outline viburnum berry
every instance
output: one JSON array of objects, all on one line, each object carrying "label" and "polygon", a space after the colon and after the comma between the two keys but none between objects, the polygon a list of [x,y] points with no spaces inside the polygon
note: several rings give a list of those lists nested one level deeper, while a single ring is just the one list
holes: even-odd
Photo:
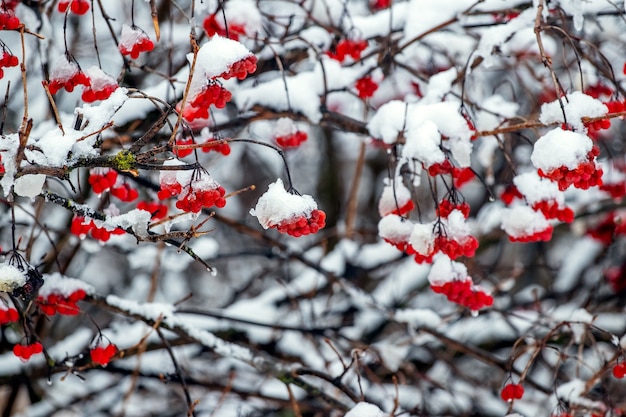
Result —
[{"label": "viburnum berry", "polygon": [[232,95],[229,91],[220,84],[214,81],[211,81],[188,102],[183,110],[183,117],[188,121],[192,121],[196,119],[207,119],[209,116],[209,106],[214,105],[218,108],[224,108],[231,99]]},{"label": "viburnum berry", "polygon": [[533,210],[541,211],[547,219],[557,219],[562,222],[569,223],[573,222],[574,218],[574,213],[572,209],[568,207],[560,207],[558,203],[555,200],[547,201],[542,200],[537,202],[532,205]]},{"label": "viburnum berry", "polygon": [[19,320],[19,315],[18,311],[14,308],[10,308],[3,306],[5,305],[0,304],[0,325],[4,325],[10,323],[15,322]]},{"label": "viburnum berry", "polygon": [[112,230],[109,230],[104,227],[99,227],[94,223],[93,227],[90,229],[90,233],[93,238],[99,241],[103,244],[109,240],[112,235],[121,235],[127,232],[120,228],[116,228]]},{"label": "viburnum berry", "polygon": [[365,76],[356,81],[355,86],[358,93],[359,98],[364,99],[372,97],[375,92],[378,88],[378,83],[374,82],[371,76]]},{"label": "viburnum berry", "polygon": [[96,194],[100,194],[108,190],[115,185],[117,181],[118,175],[116,171],[108,168],[94,168],[90,170],[90,175],[88,181],[91,186],[93,190]]},{"label": "viburnum berry", "polygon": [[70,61],[64,54],[56,64],[50,74],[50,78],[48,85],[49,90],[52,95],[56,94],[59,90],[64,89],[68,92],[72,92],[76,86],[81,85],[88,87],[90,84],[90,79],[79,67],[74,61]]},{"label": "viburnum berry", "polygon": [[336,47],[334,52],[328,51],[327,53],[329,57],[340,62],[342,62],[349,56],[356,60],[360,59],[361,54],[364,49],[368,47],[368,42],[365,40],[357,40],[343,39],[337,43]]},{"label": "viburnum berry", "polygon": [[250,210],[250,214],[257,217],[260,223],[265,229],[274,228],[280,232],[296,237],[300,237],[306,235],[316,233],[325,226],[326,220],[326,214],[322,211],[317,209],[317,205],[311,196],[307,195],[299,195],[293,194],[285,190],[283,185],[282,180],[278,179],[275,183],[270,184],[267,190],[259,199],[254,209]]},{"label": "viburnum berry", "polygon": [[[176,207],[183,211],[196,213],[200,211],[204,208],[209,208],[214,206],[222,209],[226,204],[225,195],[225,189],[216,183],[214,183],[210,188],[194,188],[194,184],[186,187],[176,203]],[[196,187],[202,187],[199,182],[195,183]]]},{"label": "viburnum berry", "polygon": [[88,222],[85,217],[79,216],[74,216],[72,220],[70,231],[73,234],[83,239],[84,239],[94,226],[93,221],[89,220]]},{"label": "viburnum berry", "polygon": [[28,345],[24,345],[18,344],[14,345],[13,350],[14,355],[24,362],[28,361],[33,355],[39,354],[43,352],[43,347],[40,342],[36,342]]},{"label": "viburnum berry", "polygon": [[388,214],[390,215],[383,216],[379,222],[378,227],[378,233],[381,238],[401,251],[406,251],[408,255],[410,246],[409,242],[414,226],[414,224],[408,220],[395,214]]},{"label": "viburnum berry", "polygon": [[106,346],[97,346],[91,349],[90,350],[91,361],[102,366],[107,366],[112,358],[117,354],[118,350],[117,346],[114,344],[109,344]]},{"label": "viburnum berry", "polygon": [[379,200],[378,206],[378,210],[381,217],[391,214],[394,214],[402,216],[410,212],[415,206],[411,198],[411,194],[409,190],[402,182],[402,178],[398,177],[394,181],[386,180],[386,184]]},{"label": "viburnum berry", "polygon": [[137,27],[132,27],[124,24],[122,31],[118,48],[122,55],[128,55],[133,59],[137,59],[142,52],[148,52],[154,50],[154,43],[144,31]]},{"label": "viburnum berry", "polygon": [[138,191],[130,186],[127,182],[122,182],[121,184],[111,187],[110,191],[111,195],[115,196],[120,200],[126,202],[132,202],[138,198]]},{"label": "viburnum berry", "polygon": [[155,202],[150,202],[142,201],[137,204],[137,209],[144,210],[150,212],[152,216],[151,217],[152,220],[159,220],[165,218],[167,214],[168,209],[166,205]]},{"label": "viburnum berry", "polygon": [[1,57],[0,58],[0,80],[4,75],[3,67],[4,68],[15,67],[19,65],[19,60],[17,56],[12,55],[12,54],[5,50],[4,50]]},{"label": "viburnum berry", "polygon": [[518,199],[523,199],[524,197],[517,188],[514,184],[509,184],[500,195],[501,200],[508,206],[517,198]]},{"label": "viburnum berry", "polygon": [[[225,189],[220,185],[205,171],[177,171],[163,170],[160,174],[160,181],[161,189],[158,193],[158,197],[162,200],[173,196],[177,197],[176,207],[183,211],[197,213],[204,208],[216,207],[223,208],[226,203],[225,194]],[[166,165],[178,165],[183,162],[176,160],[166,161]]]},{"label": "viburnum berry", "polygon": [[231,153],[231,149],[229,143],[223,140],[217,139],[210,139],[205,142],[201,148],[203,152],[207,153],[213,151],[218,152],[225,156],[229,155]]},{"label": "viburnum berry", "polygon": [[465,202],[458,204],[453,203],[449,200],[442,200],[438,205],[436,209],[439,216],[446,219],[453,210],[459,210],[463,215],[466,220],[469,216],[470,212],[470,208],[469,203]]},{"label": "viburnum berry", "polygon": [[452,171],[452,175],[454,182],[455,188],[460,188],[467,183],[474,179],[475,177],[474,171],[470,167],[460,168],[454,167]]},{"label": "viburnum berry", "polygon": [[116,80],[96,66],[93,66],[84,71],[90,81],[90,85],[85,87],[81,96],[83,101],[89,103],[99,100],[107,100],[119,86]]},{"label": "viburnum berry", "polygon": [[228,22],[228,31],[226,30],[226,26],[221,18],[218,21],[217,13],[208,16],[204,19],[203,23],[203,27],[209,36],[219,35],[220,36],[227,37],[233,40],[239,40],[240,36],[245,35],[245,27],[244,25],[231,22]]},{"label": "viburnum berry", "polygon": [[501,392],[501,398],[507,402],[511,402],[516,399],[521,399],[524,394],[524,389],[521,384],[517,384],[509,383],[504,386]]},{"label": "viburnum berry", "polygon": [[482,309],[493,305],[493,297],[489,294],[475,287],[470,279],[462,281],[457,281],[457,280],[445,282],[440,285],[435,285],[431,284],[432,291],[436,293],[445,295],[449,301],[465,307],[473,311],[478,311]]},{"label": "viburnum berry", "polygon": [[588,229],[587,234],[593,238],[601,242],[606,246],[610,245],[615,237],[621,235],[626,235],[626,219],[624,216],[623,212],[610,212],[596,225]]},{"label": "viburnum berry", "polygon": [[89,1],[85,0],[63,0],[58,3],[58,12],[65,13],[69,7],[72,13],[79,15],[84,15],[89,10],[90,6]]},{"label": "viburnum berry", "polygon": [[80,313],[80,309],[77,304],[77,302],[83,300],[86,296],[86,292],[82,289],[77,289],[66,295],[53,292],[46,295],[39,295],[37,299],[37,303],[42,312],[47,315],[53,315],[57,313],[63,315],[73,316]]},{"label": "viburnum berry", "polygon": [[274,139],[278,145],[284,148],[297,147],[307,140],[308,136],[306,132],[301,131],[293,120],[284,116],[276,121],[273,132]]},{"label": "viburnum berry", "polygon": [[19,28],[21,24],[21,20],[17,17],[12,9],[7,8],[3,11],[0,11],[0,30],[15,30]]},{"label": "viburnum berry", "polygon": [[625,377],[626,375],[626,362],[620,362],[622,363],[618,363],[613,366],[612,373],[615,378],[621,379]]},{"label": "viburnum berry", "polygon": [[194,150],[192,148],[184,149],[179,149],[178,146],[194,145],[194,140],[191,136],[186,138],[180,138],[176,139],[175,145],[173,151],[176,156],[180,158],[182,158],[187,156],[193,153]]},{"label": "viburnum berry", "polygon": [[231,64],[228,69],[228,70],[220,74],[215,78],[222,78],[226,80],[232,78],[236,78],[242,80],[246,78],[249,74],[255,73],[257,66],[257,59],[255,55],[251,54],[244,58]]}]

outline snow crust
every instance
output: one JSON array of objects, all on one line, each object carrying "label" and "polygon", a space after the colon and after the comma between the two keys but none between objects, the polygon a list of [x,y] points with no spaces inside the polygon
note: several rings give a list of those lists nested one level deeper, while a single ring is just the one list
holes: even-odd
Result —
[{"label": "snow crust", "polygon": [[294,195],[286,191],[281,178],[276,181],[268,186],[268,190],[260,197],[254,209],[250,209],[250,214],[256,217],[263,228],[267,229],[286,220],[295,218],[299,216],[309,217],[312,211],[317,209],[317,204],[310,195]]},{"label": "snow crust", "polygon": [[531,160],[533,164],[537,169],[541,169],[546,173],[563,166],[569,169],[575,169],[579,163],[586,159],[593,146],[592,140],[587,136],[583,134],[566,130],[559,128],[555,128],[544,135],[535,142],[531,156]]}]

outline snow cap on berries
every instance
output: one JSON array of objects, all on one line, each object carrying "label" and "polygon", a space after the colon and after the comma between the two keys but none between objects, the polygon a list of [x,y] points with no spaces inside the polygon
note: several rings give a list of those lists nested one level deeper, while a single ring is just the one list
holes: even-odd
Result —
[{"label": "snow cap on berries", "polygon": [[468,275],[467,269],[465,265],[459,262],[452,261],[447,255],[439,253],[441,254],[436,254],[428,276],[429,283],[433,286],[439,286],[447,282],[456,281],[462,281],[471,280]]},{"label": "snow cap on berries", "polygon": [[558,99],[542,105],[539,121],[545,124],[557,123],[563,122],[563,111],[565,111],[568,124],[577,132],[587,132],[582,119],[584,117],[599,117],[608,114],[608,109],[605,104],[589,95],[576,91],[559,100]]},{"label": "snow cap on berries", "polygon": [[546,238],[548,229],[551,235],[552,226],[542,212],[533,210],[530,206],[521,205],[510,208],[503,209],[501,227],[513,241],[531,241],[526,239],[529,238],[533,241],[546,239],[539,238],[545,233]]},{"label": "snow cap on berries", "polygon": [[549,172],[562,166],[564,166],[571,170],[575,169],[581,162],[587,160],[587,156],[593,147],[593,141],[587,136],[580,133],[564,130],[560,128],[555,128],[537,140],[534,146],[531,156],[531,160],[535,168],[540,169],[545,172]]},{"label": "snow cap on berries", "polygon": [[5,262],[5,263],[0,264],[0,291],[5,292],[11,292],[25,285],[27,281],[27,277],[25,273],[15,266]]},{"label": "snow cap on berries", "polygon": [[392,213],[381,218],[378,224],[378,232],[380,237],[389,242],[394,244],[399,243],[408,243],[412,233],[414,226],[412,222]]},{"label": "snow cap on berries", "polygon": [[269,185],[268,190],[259,199],[255,208],[250,210],[250,214],[256,217],[263,228],[267,229],[279,224],[283,221],[303,215],[307,217],[317,208],[317,204],[310,195],[297,195],[291,194],[285,190],[283,183],[281,179],[277,179],[277,181]]},{"label": "snow cap on berries", "polygon": [[[237,41],[219,36],[214,36],[211,40],[203,45],[197,53],[196,62],[196,71],[193,78],[212,79],[222,76],[230,71],[233,65],[238,62],[254,57],[254,54],[247,49],[244,45]],[[193,61],[193,54],[186,55],[190,63]]]},{"label": "snow cap on berries", "polygon": [[518,191],[524,196],[529,205],[542,201],[555,201],[560,205],[564,205],[564,196],[563,192],[559,190],[558,185],[554,182],[539,176],[536,171],[532,171],[518,175],[513,180],[513,182]]},{"label": "snow cap on berries", "polygon": [[413,209],[414,205],[411,199],[411,194],[409,190],[402,182],[402,178],[398,177],[393,181],[386,180],[386,184],[381,195],[378,206],[379,213],[381,217],[390,214],[398,214],[403,215]]}]

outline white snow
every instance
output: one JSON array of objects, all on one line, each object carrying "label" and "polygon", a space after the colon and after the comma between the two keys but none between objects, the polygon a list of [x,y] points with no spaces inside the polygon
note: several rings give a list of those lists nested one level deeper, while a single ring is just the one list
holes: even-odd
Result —
[{"label": "white snow", "polygon": [[534,210],[530,207],[525,205],[519,205],[513,207],[504,209],[502,212],[502,222],[501,227],[509,236],[519,238],[519,237],[530,236],[534,234],[545,230],[551,225],[542,213]]},{"label": "white snow", "polygon": [[40,289],[38,294],[44,298],[51,294],[57,294],[68,297],[77,290],[83,290],[87,294],[93,294],[95,290],[92,286],[81,280],[64,276],[59,273],[54,273],[50,274],[44,274],[44,284]]},{"label": "white snow", "polygon": [[15,266],[9,263],[5,262],[0,265],[0,292],[11,292],[16,289],[23,286],[27,282],[26,274]]},{"label": "white snow", "polygon": [[468,275],[466,266],[460,262],[452,261],[447,255],[439,253],[434,257],[432,266],[428,276],[428,280],[430,284],[436,286],[441,285],[447,282],[456,281],[466,281],[471,279]]},{"label": "white snow", "polygon": [[379,200],[378,210],[381,217],[393,212],[407,204],[411,199],[411,194],[408,188],[402,183],[402,177],[398,177],[392,181],[386,180],[386,184]]},{"label": "white snow", "polygon": [[513,178],[513,182],[518,190],[526,199],[529,205],[542,201],[556,201],[561,207],[564,203],[564,193],[560,191],[556,183],[545,178],[539,177],[535,170],[531,172],[520,174]]},{"label": "white snow", "polygon": [[14,192],[20,196],[33,198],[41,193],[44,184],[46,179],[46,175],[38,174],[31,175],[25,175],[16,179],[14,183]]},{"label": "white snow", "polygon": [[259,199],[254,209],[250,209],[250,214],[258,218],[260,224],[266,229],[279,224],[284,221],[301,216],[308,217],[312,211],[317,209],[317,204],[310,195],[297,195],[289,193],[285,189],[281,179],[277,179],[277,181],[269,185],[267,190]]},{"label": "white snow", "polygon": [[[577,132],[585,133],[586,129],[582,121],[582,117],[599,117],[608,114],[608,107],[600,101],[579,91],[576,91],[561,98],[568,124]],[[543,124],[560,123],[564,123],[563,112],[559,100],[556,100],[542,105],[539,119]]]},{"label": "white snow", "polygon": [[344,417],[386,417],[386,414],[378,407],[376,405],[365,402],[361,402],[356,404],[353,408],[344,415]]},{"label": "white snow", "polygon": [[569,169],[575,169],[579,164],[587,159],[587,155],[591,150],[593,146],[592,140],[587,136],[580,133],[564,130],[560,128],[555,128],[544,135],[535,142],[531,156],[531,160],[536,169],[541,169],[547,173],[564,165]]}]

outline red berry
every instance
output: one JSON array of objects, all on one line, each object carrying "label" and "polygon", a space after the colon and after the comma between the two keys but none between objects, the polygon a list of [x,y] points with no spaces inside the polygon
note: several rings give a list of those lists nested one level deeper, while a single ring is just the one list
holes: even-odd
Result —
[{"label": "red berry", "polygon": [[505,385],[501,392],[501,397],[504,401],[511,402],[516,399],[521,399],[524,393],[524,389],[522,385],[509,383],[509,384]]},{"label": "red berry", "polygon": [[93,362],[102,366],[106,366],[115,355],[118,351],[117,346],[113,344],[110,344],[104,347],[102,346],[98,346],[90,350],[90,357]]}]

